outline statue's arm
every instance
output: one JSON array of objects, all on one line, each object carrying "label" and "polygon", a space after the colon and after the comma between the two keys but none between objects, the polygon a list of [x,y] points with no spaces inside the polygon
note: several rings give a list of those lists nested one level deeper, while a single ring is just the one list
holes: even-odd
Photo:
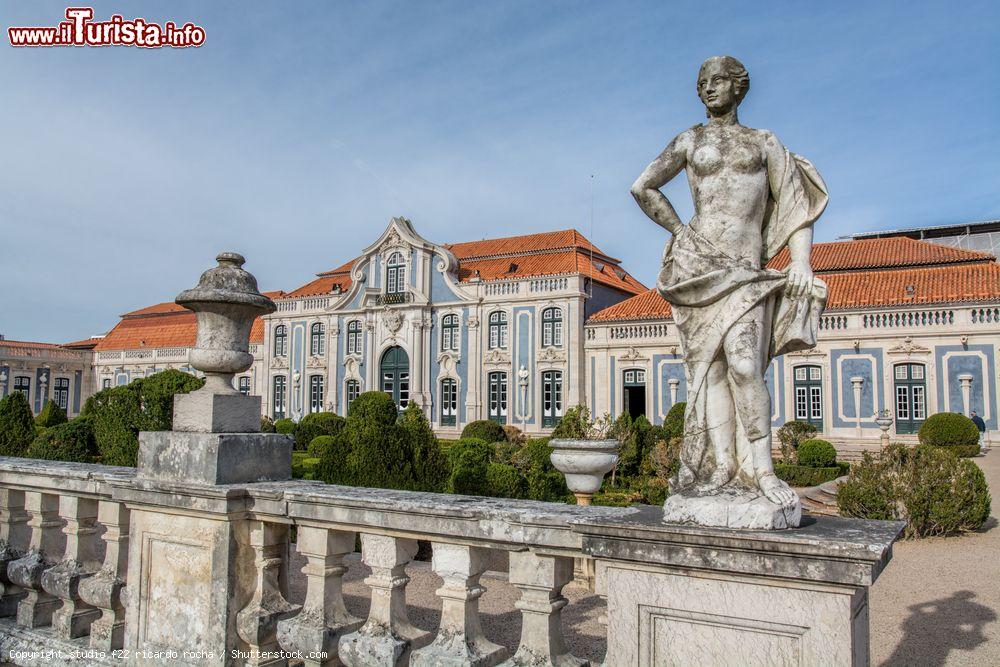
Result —
[{"label": "statue's arm", "polygon": [[664,196],[660,189],[685,168],[688,146],[691,140],[690,131],[686,131],[675,138],[643,172],[631,187],[631,192],[639,206],[649,218],[673,234],[677,234],[683,228],[683,224],[669,200]]},{"label": "statue's arm", "polygon": [[[813,236],[813,230],[810,224],[792,233],[789,238],[788,243],[790,262],[788,269],[788,277],[785,294],[794,298],[806,295],[812,290],[813,274],[811,267],[811,252]],[[764,130],[763,146],[771,191],[776,194],[782,186],[783,171],[787,166],[786,150],[774,134]]]}]

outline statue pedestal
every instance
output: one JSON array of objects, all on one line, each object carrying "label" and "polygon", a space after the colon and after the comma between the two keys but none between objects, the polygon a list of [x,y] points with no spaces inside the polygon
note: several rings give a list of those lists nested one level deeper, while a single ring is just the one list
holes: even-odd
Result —
[{"label": "statue pedestal", "polygon": [[794,507],[784,507],[774,503],[756,491],[724,488],[713,495],[687,495],[682,492],[667,497],[663,510],[663,521],[668,523],[740,529],[777,530],[798,527],[801,521],[802,510],[800,501],[796,498]]},{"label": "statue pedestal", "polygon": [[804,516],[802,527],[783,531],[752,531],[665,524],[661,508],[646,507],[636,514],[612,519],[591,519],[574,524],[574,529],[583,534],[583,551],[597,560],[597,591],[608,598],[608,666],[712,664],[765,665],[868,665],[869,654],[868,589],[891,558],[891,545],[903,529],[904,523]]}]

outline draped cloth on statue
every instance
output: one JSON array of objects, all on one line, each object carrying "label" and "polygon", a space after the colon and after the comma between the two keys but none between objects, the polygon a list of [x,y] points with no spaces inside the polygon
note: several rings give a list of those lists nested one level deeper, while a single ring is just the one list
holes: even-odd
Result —
[{"label": "draped cloth on statue", "polygon": [[[750,262],[734,258],[700,235],[689,224],[668,241],[657,283],[658,292],[671,304],[684,352],[687,387],[687,403],[681,459],[696,481],[708,479],[715,467],[715,455],[708,436],[706,378],[710,364],[718,358],[727,332],[755,306],[765,303],[769,325],[769,343],[764,351],[763,368],[778,354],[815,347],[819,318],[826,303],[827,289],[823,282],[815,278],[810,292],[797,299],[782,295],[787,281],[786,272],[752,266]],[[779,179],[772,178],[772,187],[762,229],[763,253],[759,266],[763,266],[784,248],[793,233],[812,224],[822,213],[829,199],[825,183],[810,162],[785,150]],[[747,418],[746,406],[734,405],[738,415],[735,457],[738,463],[737,479],[755,488],[749,441],[763,436],[761,421]],[[765,420],[769,430],[770,410]],[[758,412],[765,406],[753,406]]]}]

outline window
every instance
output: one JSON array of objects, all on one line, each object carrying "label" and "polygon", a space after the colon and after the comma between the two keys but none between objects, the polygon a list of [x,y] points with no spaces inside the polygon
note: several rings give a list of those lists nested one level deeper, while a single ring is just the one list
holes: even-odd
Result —
[{"label": "window", "polygon": [[53,399],[59,407],[68,412],[69,400],[69,390],[70,382],[68,378],[55,378],[53,386]]},{"label": "window", "polygon": [[14,379],[14,386],[13,384],[14,391],[21,391],[26,397],[30,399],[30,386],[31,382],[30,377],[24,376],[16,376]]},{"label": "window", "polygon": [[627,385],[645,385],[645,380],[646,374],[644,369],[631,369],[624,372],[624,383]]},{"label": "window", "polygon": [[354,320],[348,323],[347,334],[347,354],[361,354],[362,344],[362,326],[360,320]]},{"label": "window", "polygon": [[924,364],[910,363],[905,363],[894,366],[894,379],[896,418],[895,426],[897,434],[916,434],[926,418],[926,392],[925,369]]},{"label": "window", "polygon": [[[128,384],[128,373],[121,372],[116,375],[116,386],[123,386]],[[182,371],[190,374],[190,370],[185,367],[181,369]]]},{"label": "window", "polygon": [[310,412],[314,413],[323,411],[324,389],[324,379],[322,375],[312,375],[310,378]]},{"label": "window", "polygon": [[277,325],[274,330],[273,352],[275,357],[282,357],[287,355],[287,329],[285,325]]},{"label": "window", "polygon": [[241,376],[238,380],[238,389],[241,394],[246,395],[250,395],[251,385],[251,378],[248,376]]},{"label": "window", "polygon": [[111,378],[104,378],[102,381],[102,389],[106,389],[111,387],[111,382],[112,382]]},{"label": "window", "polygon": [[442,426],[454,426],[457,422],[457,382],[453,379],[445,379],[441,381],[441,417],[440,422]]},{"label": "window", "polygon": [[390,257],[387,264],[386,294],[400,294],[405,292],[406,279],[405,270],[405,263],[403,257],[400,252],[395,252]]},{"label": "window", "polygon": [[442,319],[441,349],[444,351],[458,350],[459,344],[458,315],[450,314],[452,315],[445,315]]},{"label": "window", "polygon": [[547,371],[542,373],[542,426],[546,428],[554,427],[562,414],[562,373],[559,371]]},{"label": "window", "polygon": [[489,419],[501,424],[506,424],[507,418],[508,392],[507,372],[491,372],[488,376],[489,404]]},{"label": "window", "polygon": [[284,418],[285,414],[286,396],[285,397],[286,387],[286,378],[282,375],[278,375],[273,377],[273,416],[275,420]]},{"label": "window", "polygon": [[500,348],[506,348],[508,344],[508,331],[507,316],[505,312],[501,311],[495,311],[489,315],[489,349]]},{"label": "window", "polygon": [[312,356],[321,356],[325,354],[325,327],[323,323],[315,323],[311,326],[310,337],[310,352]]},{"label": "window", "polygon": [[822,432],[823,426],[823,406],[822,369],[818,366],[799,366],[794,369],[795,420],[808,422],[816,427],[818,431]]},{"label": "window", "polygon": [[345,385],[346,405],[347,409],[349,410],[351,403],[360,395],[360,383],[356,380],[348,380]]},{"label": "window", "polygon": [[553,307],[543,309],[542,316],[542,343],[543,347],[562,347],[562,314],[561,309]]}]

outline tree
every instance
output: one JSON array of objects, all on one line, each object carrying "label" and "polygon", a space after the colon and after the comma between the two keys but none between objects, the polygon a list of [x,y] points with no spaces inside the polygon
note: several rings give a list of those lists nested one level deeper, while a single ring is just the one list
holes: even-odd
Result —
[{"label": "tree", "polygon": [[450,466],[424,413],[415,403],[410,402],[400,418],[400,425],[407,433],[413,453],[413,472],[416,491],[443,492],[450,473]]},{"label": "tree", "polygon": [[24,456],[27,449],[35,436],[35,425],[30,406],[27,399],[22,392],[16,391],[0,400],[0,455],[7,456]]},{"label": "tree", "polygon": [[66,413],[55,401],[47,400],[41,411],[35,418],[35,422],[39,427],[47,428],[68,422]]}]

